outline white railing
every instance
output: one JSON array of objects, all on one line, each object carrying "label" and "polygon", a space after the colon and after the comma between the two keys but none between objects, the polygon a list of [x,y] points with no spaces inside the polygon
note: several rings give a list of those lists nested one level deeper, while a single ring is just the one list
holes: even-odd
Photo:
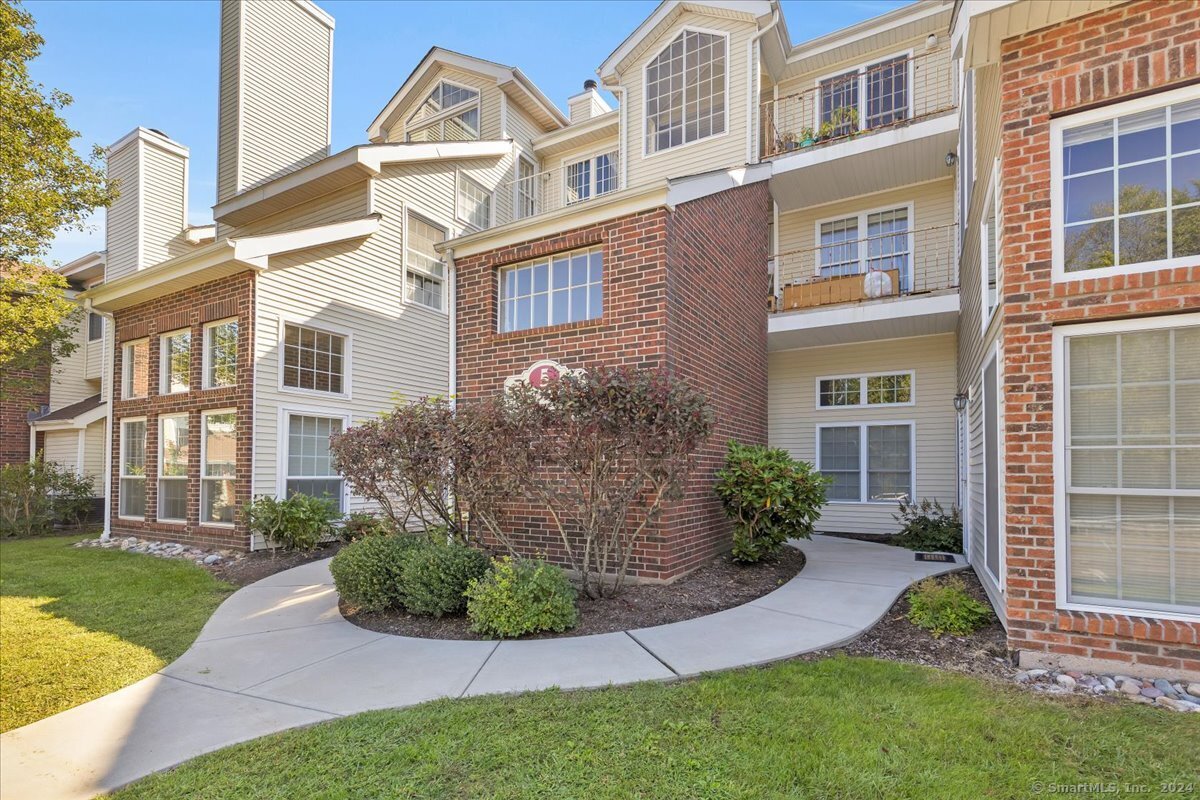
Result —
[{"label": "white railing", "polygon": [[857,302],[950,289],[957,286],[956,253],[957,225],[951,224],[828,243],[813,247],[781,252],[772,259],[773,281],[776,288],[771,300],[772,311],[785,312],[836,304]]},{"label": "white railing", "polygon": [[614,151],[582,161],[499,184],[494,196],[505,199],[500,205],[506,212],[496,214],[494,226],[559,210],[564,207],[584,204],[618,190],[620,183],[620,166],[618,153]]}]

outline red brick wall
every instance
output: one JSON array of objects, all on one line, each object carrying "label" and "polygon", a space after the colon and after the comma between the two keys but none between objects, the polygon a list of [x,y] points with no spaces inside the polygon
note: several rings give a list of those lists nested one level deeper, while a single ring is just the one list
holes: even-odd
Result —
[{"label": "red brick wall", "polygon": [[1200,670],[1200,625],[1123,616],[1059,611],[1056,606],[1052,442],[1053,381],[1051,359],[1052,327],[1073,322],[1155,315],[1200,307],[1200,257],[1194,266],[1114,277],[1051,284],[1050,181],[1050,116],[1188,83],[1200,77],[1200,6],[1192,2],[1131,2],[1006,41],[1002,50],[1001,81],[1003,228],[1001,241],[1004,282],[1003,326],[1006,499],[1007,596],[1010,646],[1034,659],[1079,658],[1131,663],[1155,670]]},{"label": "red brick wall", "polygon": [[[642,578],[673,578],[728,545],[729,527],[711,494],[712,474],[728,436],[765,442],[766,400],[767,192],[763,183],[679,206],[672,212],[656,209],[457,260],[457,393],[464,401],[501,391],[504,379],[547,357],[571,368],[603,366],[668,367],[712,394],[718,415],[718,433],[703,447],[688,498],[669,510],[633,558],[631,573]],[[598,320],[504,334],[498,333],[498,269],[534,258],[590,246],[604,248],[604,313]],[[557,532],[535,507],[514,505],[511,523],[521,549],[562,562],[564,556]]]},{"label": "red brick wall", "polygon": [[[250,539],[238,513],[234,528],[201,524],[199,520],[200,499],[201,411],[237,409],[237,449],[236,498],[239,506],[249,499],[251,483],[254,313],[254,276],[249,271],[174,293],[115,313],[114,388],[113,491],[110,499],[113,535],[131,535],[185,543],[212,548],[248,548]],[[188,440],[189,450],[188,519],[186,523],[157,522],[158,415],[189,413]],[[123,418],[143,416],[147,419],[146,513],[144,522],[118,518],[120,442]],[[203,324],[234,317],[239,325],[237,384],[231,387],[202,389]],[[187,327],[191,332],[190,391],[160,396],[160,335]],[[149,394],[146,398],[121,400],[122,344],[149,336]]]},{"label": "red brick wall", "polygon": [[18,375],[21,379],[32,378],[34,382],[30,388],[17,390],[6,387],[0,403],[0,465],[12,463],[27,462],[30,458],[30,428],[27,420],[30,411],[38,411],[41,406],[49,403],[50,368],[48,363],[33,370],[24,370]]}]

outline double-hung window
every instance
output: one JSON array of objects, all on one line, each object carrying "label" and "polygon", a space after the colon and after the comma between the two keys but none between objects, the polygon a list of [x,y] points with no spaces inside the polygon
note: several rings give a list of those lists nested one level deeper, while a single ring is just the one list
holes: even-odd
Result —
[{"label": "double-hung window", "polygon": [[487,229],[491,223],[491,194],[483,186],[459,172],[457,183],[456,212],[457,218],[479,230]]},{"label": "double-hung window", "polygon": [[600,247],[570,252],[503,269],[500,274],[501,332],[510,332],[600,318],[603,313],[603,255]]},{"label": "double-hung window", "polygon": [[190,331],[180,330],[160,337],[160,394],[168,394],[187,391],[190,383]]},{"label": "double-hung window", "polygon": [[201,523],[231,525],[235,522],[236,504],[237,441],[236,428],[236,412],[229,411],[210,411],[202,414],[201,442],[201,496],[200,519]]},{"label": "double-hung window", "polygon": [[238,341],[238,322],[233,319],[207,324],[204,329],[204,347],[203,360],[204,388],[208,389],[235,385],[237,381]]},{"label": "double-hung window", "polygon": [[336,503],[338,510],[343,511],[343,480],[334,467],[329,445],[331,435],[342,433],[345,423],[344,418],[288,413],[287,422],[286,495],[301,494],[319,498],[326,498]]},{"label": "double-hung window", "polygon": [[650,154],[724,133],[726,129],[727,39],[724,34],[690,30],[682,32],[647,65],[645,72],[645,152]]},{"label": "double-hung window", "polygon": [[519,157],[517,165],[517,180],[515,190],[515,201],[518,219],[522,219],[536,214],[538,194],[536,182],[537,180],[536,167],[534,163],[523,157]]},{"label": "double-hung window", "polygon": [[893,405],[910,405],[913,401],[913,372],[901,372],[897,373],[825,377],[817,378],[817,408],[838,408]]},{"label": "double-hung window", "polygon": [[148,396],[149,384],[149,342],[146,338],[124,344],[122,350],[122,399],[144,398]]},{"label": "double-hung window", "polygon": [[1056,281],[1082,277],[1095,277],[1191,264],[1200,253],[1200,100],[1191,99],[1194,89],[1181,89],[1051,120],[1052,235],[1054,239],[1053,274]]},{"label": "double-hung window", "polygon": [[980,236],[981,292],[982,326],[986,330],[998,302],[1001,272],[999,239],[1000,225],[1000,163],[998,157],[994,163],[991,179],[981,219]]},{"label": "double-hung window", "polygon": [[467,141],[480,139],[480,116],[479,91],[445,81],[440,81],[410,118],[406,127],[406,139],[411,142],[452,141]]},{"label": "double-hung window", "polygon": [[95,312],[89,312],[87,316],[88,328],[88,341],[95,341],[100,340],[103,336],[104,321],[102,316]]},{"label": "double-hung window", "polygon": [[821,424],[817,429],[817,466],[819,471],[832,479],[827,493],[831,502],[849,502],[892,503],[913,497],[913,425],[907,423]]},{"label": "double-hung window", "polygon": [[821,279],[861,274],[871,270],[897,273],[901,290],[907,290],[910,280],[910,264],[912,245],[909,208],[904,206],[818,222],[816,233],[819,245],[817,265]]},{"label": "double-hung window", "polygon": [[161,521],[187,521],[188,466],[189,456],[188,427],[188,414],[159,416],[158,505],[157,519]]},{"label": "double-hung window", "polygon": [[121,426],[119,486],[119,516],[131,518],[144,518],[146,506],[146,451],[147,445],[146,422],[144,418],[122,420]]},{"label": "double-hung window", "polygon": [[344,394],[346,361],[346,337],[295,324],[285,323],[284,328],[282,383],[283,387],[336,394]]},{"label": "double-hung window", "polygon": [[405,296],[407,301],[440,311],[444,310],[444,291],[445,265],[434,247],[446,240],[446,230],[409,211],[407,217],[405,252],[406,281]]},{"label": "double-hung window", "polygon": [[1054,350],[1056,392],[1055,457],[1063,472],[1055,475],[1059,602],[1095,607],[1154,610],[1200,616],[1200,357],[1200,314],[1056,327]]},{"label": "double-hung window", "polygon": [[618,151],[613,151],[566,164],[564,171],[566,198],[568,204],[577,202],[614,191],[617,187]]},{"label": "double-hung window", "polygon": [[910,59],[906,54],[879,61],[819,81],[819,123],[831,127],[831,136],[844,136],[860,130],[868,130],[909,119],[911,98],[909,83]]}]

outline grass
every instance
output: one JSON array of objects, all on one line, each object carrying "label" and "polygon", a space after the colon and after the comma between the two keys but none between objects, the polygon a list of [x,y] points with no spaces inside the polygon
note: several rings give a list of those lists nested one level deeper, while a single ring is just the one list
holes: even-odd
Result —
[{"label": "grass", "polygon": [[109,550],[71,548],[77,536],[0,541],[0,732],[22,726],[117,690],[151,674],[183,653],[193,642],[204,623],[233,587],[218,581],[195,564]]},{"label": "grass", "polygon": [[647,684],[597,691],[440,701],[403,710],[370,713],[274,735],[195,759],[175,770],[149,777],[117,794],[123,800],[162,798],[390,798],[845,798],[1027,798],[1036,785],[1115,781],[1148,786],[1156,794],[1161,782],[1194,779],[1200,744],[1194,716],[1129,704],[1043,698],[1003,685],[925,668],[860,658],[837,657],[815,662],[793,662],[673,684]]}]

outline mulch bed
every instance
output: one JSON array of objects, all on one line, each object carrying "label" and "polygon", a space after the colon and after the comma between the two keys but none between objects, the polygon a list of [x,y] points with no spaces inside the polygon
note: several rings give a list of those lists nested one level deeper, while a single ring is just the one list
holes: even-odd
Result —
[{"label": "mulch bed", "polygon": [[307,563],[332,557],[342,548],[343,542],[333,542],[321,545],[311,552],[280,552],[273,554],[268,550],[261,550],[246,554],[238,559],[203,567],[217,578],[239,587],[245,586],[269,576]]},{"label": "mulch bed", "polygon": [[[740,565],[731,561],[728,555],[715,557],[696,570],[670,584],[643,584],[628,586],[618,597],[595,600],[579,599],[580,622],[568,632],[531,635],[523,638],[546,638],[569,637],[621,631],[681,621],[707,615],[752,601],[776,589],[800,572],[804,564],[804,555],[794,548],[784,547],[776,561],[757,565]],[[485,639],[471,631],[465,616],[449,616],[438,619],[412,615],[403,611],[363,612],[343,601],[341,608],[344,618],[366,629],[390,634],[433,639]]]}]

